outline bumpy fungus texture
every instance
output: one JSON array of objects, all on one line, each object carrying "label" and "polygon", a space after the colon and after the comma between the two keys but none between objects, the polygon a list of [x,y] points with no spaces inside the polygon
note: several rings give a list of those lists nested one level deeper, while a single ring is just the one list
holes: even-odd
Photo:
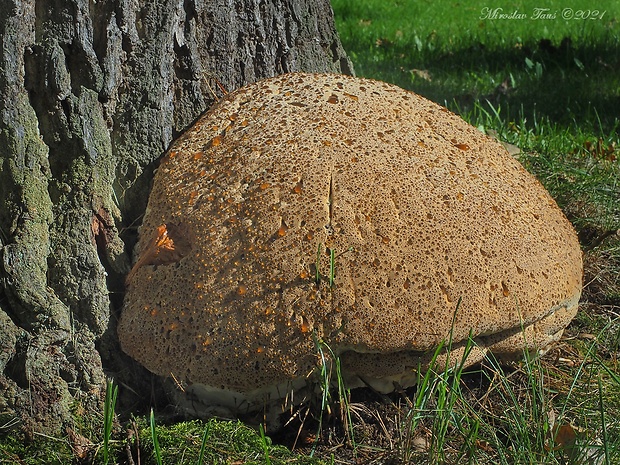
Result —
[{"label": "bumpy fungus texture", "polygon": [[138,242],[136,264],[128,278],[128,288],[118,332],[124,350],[154,373],[173,378],[206,403],[214,401],[240,411],[258,410],[304,384],[318,364],[317,341],[326,342],[341,359],[345,379],[350,387],[368,384],[384,392],[414,383],[419,363],[426,364],[440,341],[452,338],[453,360],[459,356],[470,333],[478,344],[467,362],[475,363],[490,349],[501,360],[521,355],[523,349],[540,350],[559,338],[576,311],[581,289],[581,254],[575,232],[545,189],[495,142],[441,106],[387,83],[336,75],[290,74],[255,83],[227,95],[174,143],[157,172]]}]

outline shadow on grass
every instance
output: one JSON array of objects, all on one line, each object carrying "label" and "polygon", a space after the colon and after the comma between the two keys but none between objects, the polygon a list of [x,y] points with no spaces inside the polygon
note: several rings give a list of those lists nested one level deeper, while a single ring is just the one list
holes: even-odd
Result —
[{"label": "shadow on grass", "polygon": [[392,42],[386,39],[367,39],[363,43],[359,38],[343,39],[345,48],[353,59],[358,75],[384,80],[414,91],[432,100],[464,113],[470,111],[475,102],[488,100],[494,105],[501,105],[510,120],[525,118],[529,121],[545,118],[562,125],[588,125],[606,135],[614,130],[620,117],[620,39],[609,33],[604,37],[592,38],[577,45],[569,36],[555,44],[547,39],[522,43],[517,41],[496,45],[486,45],[476,42],[449,50],[434,49],[432,39],[419,43],[404,41]]}]

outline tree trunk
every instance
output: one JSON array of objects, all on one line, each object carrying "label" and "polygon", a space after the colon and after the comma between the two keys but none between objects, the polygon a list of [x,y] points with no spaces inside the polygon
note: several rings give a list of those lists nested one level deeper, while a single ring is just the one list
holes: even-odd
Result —
[{"label": "tree trunk", "polygon": [[0,0],[0,272],[0,425],[18,424],[24,431],[57,434],[83,413],[101,412],[106,373],[113,374],[136,395],[124,404],[130,408],[141,396],[150,399],[149,375],[120,353],[115,326],[122,302],[124,277],[130,266],[129,256],[146,202],[154,165],[175,137],[212,104],[224,90],[283,72],[306,71],[353,72],[336,34],[329,0]]}]

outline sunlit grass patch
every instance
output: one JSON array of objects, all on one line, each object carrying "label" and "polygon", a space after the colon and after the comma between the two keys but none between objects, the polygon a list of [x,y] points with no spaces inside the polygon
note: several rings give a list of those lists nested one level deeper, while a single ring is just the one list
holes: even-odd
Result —
[{"label": "sunlit grass patch", "polygon": [[[608,4],[600,7],[595,20],[592,5],[585,1],[539,3],[529,0],[503,5],[504,13],[515,10],[526,15],[527,19],[488,19],[488,9],[495,7],[484,1],[467,2],[445,1],[432,2],[363,0],[356,2],[332,0],[338,29],[359,75],[387,81],[412,90],[452,109],[455,103],[466,111],[477,101],[486,98],[509,103],[514,114],[505,115],[513,119],[524,108],[529,119],[535,111],[553,121],[564,122],[575,118],[578,123],[595,118],[598,111],[607,132],[613,127],[620,95],[620,30],[617,26],[620,15],[620,4]],[[577,12],[590,12],[589,20],[563,19],[562,12],[568,9]],[[536,9],[542,7],[556,13],[556,20],[534,20]]]},{"label": "sunlit grass patch", "polygon": [[140,420],[137,424],[139,435],[133,445],[137,457],[138,446],[143,464],[212,464],[242,463],[247,464],[319,464],[323,462],[306,456],[299,456],[282,445],[274,445],[269,437],[241,422],[231,421],[224,421],[213,419],[205,422],[196,420],[166,424],[160,424],[154,419],[148,426],[145,420]]}]

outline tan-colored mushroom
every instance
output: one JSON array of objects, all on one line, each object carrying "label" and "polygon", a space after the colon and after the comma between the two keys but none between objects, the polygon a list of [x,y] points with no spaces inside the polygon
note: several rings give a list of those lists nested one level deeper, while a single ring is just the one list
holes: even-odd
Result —
[{"label": "tan-colored mushroom", "polygon": [[559,337],[576,312],[581,289],[582,266],[580,249],[574,230],[547,192],[501,145],[444,108],[410,92],[382,82],[337,75],[289,74],[255,83],[226,95],[172,146],[158,169],[136,249],[136,265],[127,279],[128,289],[118,329],[123,350],[156,374],[175,379],[204,404],[217,403],[237,411],[254,411],[283,398],[305,384],[318,365],[317,344],[324,341],[340,358],[348,387],[370,385],[384,392],[414,384],[420,362],[423,367],[442,340],[451,339],[454,359],[458,358],[470,333],[477,344],[467,363],[479,362],[489,349],[502,360],[520,356],[523,350],[543,350]]}]

